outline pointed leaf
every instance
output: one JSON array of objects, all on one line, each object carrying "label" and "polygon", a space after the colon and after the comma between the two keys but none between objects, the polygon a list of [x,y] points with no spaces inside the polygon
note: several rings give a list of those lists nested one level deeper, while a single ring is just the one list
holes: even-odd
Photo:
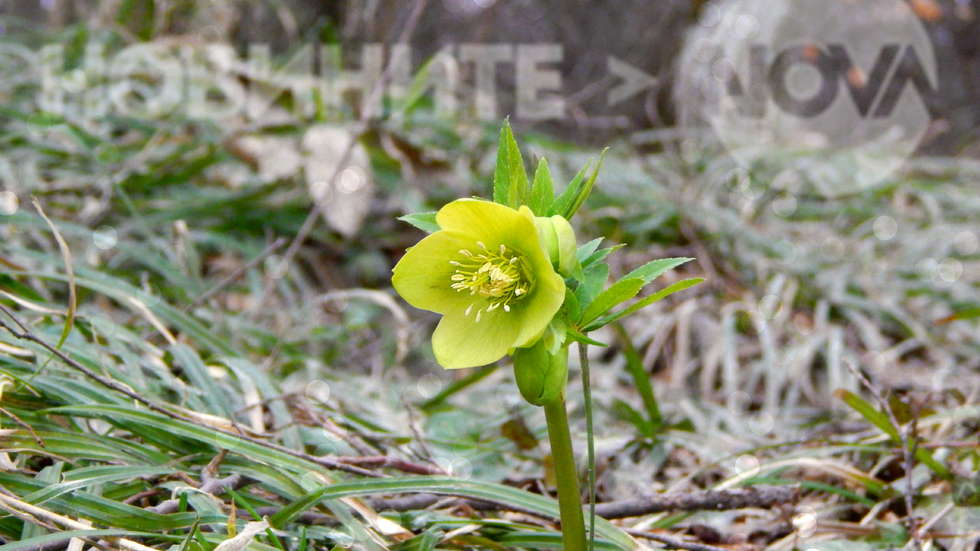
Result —
[{"label": "pointed leaf", "polygon": [[665,259],[661,259],[650,262],[625,275],[622,279],[633,278],[641,278],[645,283],[649,283],[654,279],[666,272],[676,267],[693,260],[692,258],[669,258]]},{"label": "pointed leaf", "polygon": [[663,421],[649,375],[644,368],[642,360],[632,341],[621,324],[616,324],[614,327],[619,335],[623,346],[623,353],[626,360],[627,370],[634,380],[634,384],[642,400],[648,416],[648,427],[652,430],[643,436],[654,437],[662,425]]},{"label": "pointed leaf", "polygon": [[705,280],[702,278],[691,278],[676,283],[652,295],[641,300],[619,312],[604,317],[597,320],[582,329],[588,332],[593,331],[611,322],[622,318],[662,299],[671,294],[684,290]]},{"label": "pointed leaf", "polygon": [[645,284],[642,279],[634,278],[628,279],[621,279],[597,296],[594,301],[586,307],[580,321],[581,325],[586,326],[600,316],[604,314],[617,305],[634,297]]},{"label": "pointed leaf", "polygon": [[546,159],[541,159],[536,170],[530,198],[528,205],[536,216],[546,216],[551,206],[555,199],[553,180]]},{"label": "pointed leaf", "polygon": [[941,325],[953,322],[959,320],[964,320],[980,318],[980,308],[973,308],[961,311],[935,321],[935,325]]},{"label": "pointed leaf", "polygon": [[608,278],[609,272],[609,266],[606,264],[598,264],[584,274],[584,278],[579,284],[575,291],[575,295],[580,304],[591,304],[602,291]]},{"label": "pointed leaf", "polygon": [[55,348],[61,348],[68,336],[73,326],[77,304],[75,278],[71,258],[71,254],[68,246],[58,229],[47,216],[38,202],[36,198],[32,198],[33,205],[50,228],[58,244],[63,259],[65,263],[67,280],[69,293],[66,318],[62,333]]},{"label": "pointed leaf", "polygon": [[560,215],[570,208],[576,197],[579,191],[586,173],[591,164],[591,158],[586,165],[573,179],[568,185],[564,191],[554,202],[548,212],[549,215]]},{"label": "pointed leaf", "polygon": [[530,185],[519,149],[508,121],[505,122],[501,131],[494,177],[494,202],[506,205],[516,209],[520,206],[528,203],[530,196]]},{"label": "pointed leaf", "polygon": [[428,212],[426,213],[409,214],[398,218],[398,220],[408,223],[419,229],[428,233],[433,233],[441,229],[436,221],[436,212]]},{"label": "pointed leaf", "polygon": [[578,331],[571,327],[567,327],[567,332],[568,338],[573,341],[590,345],[598,346],[603,347],[608,347],[609,345],[591,339],[581,332]]},{"label": "pointed leaf", "polygon": [[[845,389],[836,389],[834,395],[860,414],[890,437],[894,444],[901,445],[901,440],[897,429],[891,422],[887,415],[879,411],[857,395]],[[948,469],[933,458],[930,452],[924,448],[916,448],[915,459],[927,466],[938,475],[946,479],[951,479],[952,475]]]},{"label": "pointed leaf", "polygon": [[597,249],[603,238],[597,238],[579,247],[577,252],[577,256],[584,268],[586,259],[590,257]]},{"label": "pointed leaf", "polygon": [[565,299],[562,307],[562,311],[568,320],[578,319],[581,309],[580,303],[572,290],[566,286]]},{"label": "pointed leaf", "polygon": [[595,170],[590,178],[584,184],[577,193],[573,202],[565,211],[562,215],[564,218],[569,219],[575,214],[584,203],[587,198],[590,194],[592,190],[602,164],[603,159],[609,148],[603,150],[601,154]]},{"label": "pointed leaf", "polygon": [[618,417],[631,423],[636,427],[638,433],[645,438],[653,438],[655,435],[655,431],[650,422],[645,418],[634,408],[626,402],[618,398],[613,400],[612,410]]},{"label": "pointed leaf", "polygon": [[834,393],[835,397],[843,401],[850,407],[889,436],[894,441],[899,442],[899,434],[897,428],[892,425],[887,415],[879,411],[870,404],[854,393],[845,389],[839,388]]},{"label": "pointed leaf", "polygon": [[[620,244],[615,246],[600,250],[589,255],[582,264],[583,270],[588,271],[591,267],[596,265],[607,257],[612,253],[624,247],[624,244]],[[626,278],[635,277],[627,275]]]}]

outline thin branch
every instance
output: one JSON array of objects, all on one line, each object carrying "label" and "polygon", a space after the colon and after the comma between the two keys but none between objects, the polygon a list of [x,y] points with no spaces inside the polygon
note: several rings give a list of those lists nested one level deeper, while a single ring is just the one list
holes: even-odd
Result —
[{"label": "thin branch", "polygon": [[41,448],[45,448],[45,444],[38,436],[30,426],[14,414],[4,408],[0,407],[0,412],[8,417],[16,424],[25,430],[29,432],[36,442]]},{"label": "thin branch", "polygon": [[596,492],[596,469],[594,439],[594,430],[592,404],[590,368],[587,353],[587,344],[579,341],[578,348],[580,360],[586,420],[589,498],[589,541],[588,550],[593,551],[595,543]]},{"label": "thin branch", "polygon": [[[224,494],[228,488],[236,490],[248,484],[250,481],[246,478],[236,473],[224,478],[220,479],[211,478],[206,480],[198,490],[202,493],[217,496]],[[168,514],[177,512],[180,502],[179,498],[164,501],[157,505],[144,509],[148,511],[161,514]]]},{"label": "thin branch", "polygon": [[956,507],[956,503],[949,503],[932,518],[921,526],[920,531],[926,534],[935,524]]},{"label": "thin branch", "polygon": [[148,490],[140,492],[129,497],[121,501],[126,505],[134,505],[146,498],[154,497],[163,491],[159,488],[153,488]]},{"label": "thin branch", "polygon": [[398,470],[406,473],[422,475],[445,475],[446,473],[440,468],[411,462],[400,458],[381,455],[358,457],[341,457],[337,458],[337,462],[365,467],[378,468],[386,467]]},{"label": "thin branch", "polygon": [[242,266],[237,269],[231,274],[187,305],[181,311],[186,312],[199,305],[207,301],[219,292],[238,279],[247,272],[262,262],[285,244],[287,239],[280,237],[257,256]]},{"label": "thin branch", "polygon": [[669,549],[673,549],[689,551],[730,551],[726,548],[718,547],[709,545],[691,542],[687,542],[680,539],[669,536],[631,529],[623,529],[628,534],[635,537],[639,537],[664,544]]},{"label": "thin branch", "polygon": [[667,511],[711,511],[734,510],[749,508],[776,507],[784,504],[797,502],[801,495],[801,489],[796,486],[759,486],[735,490],[719,491],[705,491],[682,494],[670,494],[599,504],[596,509],[599,516],[608,519],[636,517]]},{"label": "thin branch", "polygon": [[[669,511],[714,511],[777,507],[784,504],[798,502],[802,490],[796,486],[759,486],[742,489],[725,491],[704,491],[685,494],[670,494],[644,498],[596,504],[596,515],[609,520],[642,516]],[[410,511],[424,509],[433,505],[444,499],[446,495],[424,493],[392,498],[379,498],[369,499],[368,503],[376,510]],[[478,503],[466,498],[460,498],[460,502],[467,502],[476,509],[487,509]],[[513,510],[508,503],[493,509]]]}]

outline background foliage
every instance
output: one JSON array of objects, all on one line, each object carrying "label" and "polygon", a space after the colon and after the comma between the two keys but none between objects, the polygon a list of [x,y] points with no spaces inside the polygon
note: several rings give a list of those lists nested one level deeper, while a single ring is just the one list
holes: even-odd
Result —
[{"label": "background foliage", "polygon": [[[110,547],[211,548],[251,521],[269,515],[273,528],[251,543],[252,548],[460,549],[556,548],[555,503],[547,498],[549,471],[542,412],[520,403],[509,368],[444,373],[434,362],[428,341],[436,316],[407,309],[390,290],[390,268],[422,234],[395,219],[405,213],[431,211],[460,196],[490,196],[499,121],[484,122],[466,110],[451,120],[435,116],[424,99],[354,125],[356,108],[339,120],[320,110],[310,121],[289,116],[295,98],[285,93],[263,119],[198,120],[175,112],[156,118],[113,116],[93,122],[80,110],[51,114],[36,105],[40,84],[25,67],[5,66],[0,87],[1,264],[0,322],[34,342],[0,330],[0,508],[0,536],[10,549],[42,549],[77,535]],[[734,548],[882,549],[907,543],[909,503],[927,542],[955,551],[976,548],[980,346],[977,328],[979,166],[973,157],[970,86],[947,102],[952,129],[884,187],[838,199],[775,193],[764,182],[730,177],[734,164],[718,150],[677,155],[667,87],[591,124],[518,127],[526,159],[546,157],[557,182],[567,182],[604,145],[611,147],[577,229],[581,242],[596,238],[629,246],[609,256],[615,278],[657,257],[698,258],[664,277],[662,287],[696,275],[709,281],[592,336],[610,347],[592,348],[601,503],[672,492],[772,484],[801,485],[802,497],[781,506],[714,512],[662,512],[616,522],[624,529]],[[305,40],[394,41],[411,20],[411,6],[365,1],[313,7],[285,2],[115,2],[0,5],[3,44],[30,47],[62,42],[69,82],[89,43],[101,40],[111,53],[140,42],[174,53],[184,44],[269,42],[282,60]],[[500,2],[484,14],[432,4],[414,27],[421,52],[464,35],[499,40],[548,31],[582,52],[607,33],[580,33],[581,17],[615,29],[625,9],[566,10],[554,3]],[[675,44],[698,7],[685,1],[650,6],[664,26],[650,44]],[[928,19],[927,3],[913,2],[934,33],[950,30],[960,75],[968,75],[976,54],[956,19]],[[325,189],[317,185],[340,166],[352,134],[361,136],[347,156],[354,170]],[[637,547],[622,530],[602,524],[604,548]],[[419,492],[473,498],[401,504],[392,497]],[[572,414],[584,439],[581,396],[573,360]],[[30,198],[35,196],[71,252],[66,256]],[[669,77],[672,57],[668,47],[649,69]],[[39,342],[57,345],[69,320],[74,323],[57,356]],[[641,146],[624,132],[654,126]],[[501,507],[474,511],[479,499]]]}]

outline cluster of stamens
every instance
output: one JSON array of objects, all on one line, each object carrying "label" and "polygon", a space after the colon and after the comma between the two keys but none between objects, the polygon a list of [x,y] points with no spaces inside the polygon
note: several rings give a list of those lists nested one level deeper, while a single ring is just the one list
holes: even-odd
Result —
[{"label": "cluster of stamens", "polygon": [[[488,304],[485,311],[490,312],[502,307],[505,312],[510,312],[511,303],[523,299],[530,290],[531,282],[525,263],[521,257],[510,252],[502,243],[499,247],[499,252],[489,250],[482,241],[476,242],[483,252],[476,255],[465,249],[458,252],[466,259],[462,261],[449,261],[452,265],[458,267],[450,279],[454,282],[450,286],[458,292],[469,290],[471,295],[478,295],[487,300]],[[476,322],[480,322],[482,308],[476,312]],[[469,306],[465,312],[468,317],[475,303]]]}]

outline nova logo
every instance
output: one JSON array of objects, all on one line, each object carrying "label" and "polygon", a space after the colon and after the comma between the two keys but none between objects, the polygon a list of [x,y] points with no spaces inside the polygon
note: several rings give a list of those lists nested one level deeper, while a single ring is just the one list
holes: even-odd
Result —
[{"label": "nova logo", "polygon": [[[883,46],[870,70],[864,70],[853,62],[844,44],[829,44],[824,47],[810,44],[787,48],[771,59],[767,45],[753,44],[749,49],[750,68],[748,86],[744,86],[738,75],[733,75],[727,86],[728,95],[745,98],[738,106],[740,114],[756,118],[763,118],[765,105],[771,99],[783,112],[805,118],[814,118],[825,112],[837,98],[843,84],[859,116],[886,119],[893,114],[904,89],[910,85],[922,100],[927,110],[936,91],[918,54],[912,45],[888,44]],[[788,78],[793,71],[802,71],[811,69],[819,79],[814,93],[804,97],[793,94]],[[760,97],[746,98],[746,90],[750,90]]]},{"label": "nova logo", "polygon": [[[716,0],[702,4],[699,14],[700,27],[693,32],[681,68],[679,100],[683,122],[710,126],[722,144],[740,166],[753,174],[755,180],[786,191],[837,196],[881,184],[897,171],[917,149],[935,115],[933,111],[940,84],[933,47],[923,26],[904,0]],[[795,189],[788,189],[783,182],[794,182]]]}]

